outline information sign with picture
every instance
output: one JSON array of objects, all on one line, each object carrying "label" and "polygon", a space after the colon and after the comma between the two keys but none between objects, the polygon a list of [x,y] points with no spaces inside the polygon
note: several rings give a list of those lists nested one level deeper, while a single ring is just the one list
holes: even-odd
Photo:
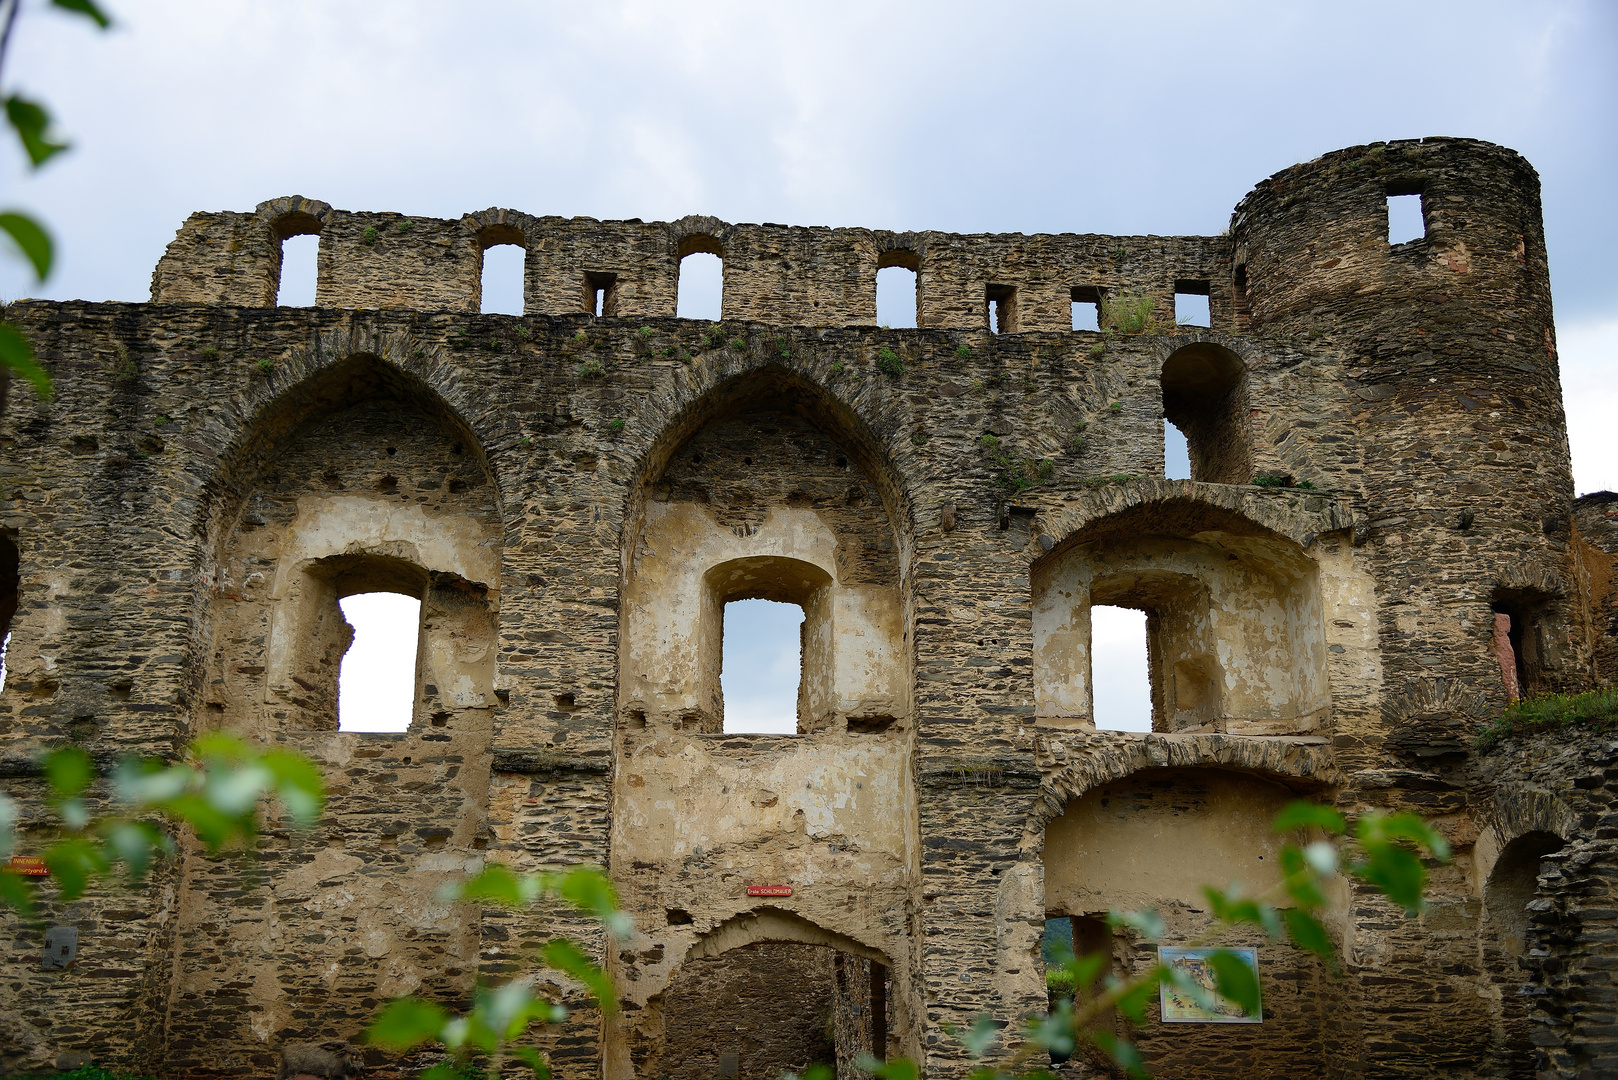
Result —
[{"label": "information sign with picture", "polygon": [[1238,1004],[1218,994],[1215,972],[1207,958],[1211,953],[1222,952],[1233,955],[1251,968],[1255,981],[1259,978],[1256,949],[1169,948],[1159,947],[1159,962],[1206,992],[1209,1001],[1205,1004],[1166,981],[1160,984],[1161,1020],[1166,1023],[1262,1023],[1262,1006],[1252,1014]]}]

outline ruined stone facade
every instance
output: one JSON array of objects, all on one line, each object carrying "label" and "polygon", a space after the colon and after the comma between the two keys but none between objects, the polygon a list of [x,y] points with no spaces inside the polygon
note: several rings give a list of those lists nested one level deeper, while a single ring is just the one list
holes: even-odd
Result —
[{"label": "ruined stone facade", "polygon": [[[1342,970],[1256,938],[1268,1003],[1260,1026],[1148,1025],[1139,1042],[1160,1077],[1613,1075],[1615,744],[1575,735],[1474,753],[1471,734],[1506,702],[1496,615],[1524,692],[1606,685],[1618,674],[1618,503],[1572,496],[1536,173],[1512,151],[1468,140],[1431,139],[1344,149],[1261,182],[1219,237],[997,235],[547,218],[495,209],[452,220],[347,212],[299,197],[188,219],[156,270],[150,304],[26,302],[12,307],[57,380],[48,406],[15,397],[0,423],[0,609],[11,635],[0,707],[0,784],[24,806],[24,850],[52,835],[37,756],[71,740],[108,765],[129,753],[167,756],[216,727],[313,756],[331,785],[326,818],[310,833],[274,818],[252,853],[213,858],[189,845],[140,885],[108,885],[33,922],[4,920],[0,1024],[29,1068],[72,1054],[174,1076],[270,1076],[283,1044],[353,1039],[387,997],[413,992],[461,1006],[476,982],[535,970],[532,947],[561,932],[592,942],[619,988],[621,1010],[603,1018],[543,971],[574,1015],[540,1039],[563,1077],[752,1077],[869,1049],[921,1060],[929,1077],[958,1076],[969,1062],[945,1030],[986,1011],[1010,1026],[1047,1003],[1038,947],[1047,919],[1070,918],[1081,941],[1112,948],[1116,970],[1151,962],[1152,944],[1097,928],[1108,908],[1156,904],[1174,943],[1206,922],[1200,884],[1274,881],[1273,810],[1301,794],[1345,809],[1410,808],[1438,821],[1458,856],[1433,872],[1430,911],[1411,921],[1371,894],[1344,892],[1332,917]],[[726,735],[718,673],[725,603],[754,596],[800,604],[805,613],[798,735]],[[336,602],[361,591],[403,592],[422,601],[413,723],[402,735],[337,730],[336,671],[352,634]],[[437,888],[492,858],[529,870],[595,862],[610,869],[636,931],[619,942],[555,906],[515,912],[440,902]],[[1148,617],[1154,733],[1098,731],[1091,693],[1091,605],[1142,608]],[[1177,292],[1208,296],[1211,327],[1139,335],[1071,330],[1073,302],[1141,293],[1168,307]],[[724,258],[723,322],[674,318],[680,258],[702,250]],[[525,316],[478,315],[482,251],[498,243],[523,247]],[[275,308],[284,238],[320,234],[316,306]],[[917,270],[917,330],[876,328],[875,275],[886,265]],[[1420,195],[1426,236],[1388,243],[1387,196]],[[1164,480],[1163,417],[1188,433],[1194,479]],[[74,964],[42,966],[49,926],[78,929]]]}]

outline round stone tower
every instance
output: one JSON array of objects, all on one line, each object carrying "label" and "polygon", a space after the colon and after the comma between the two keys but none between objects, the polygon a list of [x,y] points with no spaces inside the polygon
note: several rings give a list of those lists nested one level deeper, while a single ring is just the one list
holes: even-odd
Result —
[{"label": "round stone tower", "polygon": [[[1478,687],[1504,697],[1494,615],[1508,614],[1525,692],[1575,684],[1582,648],[1568,562],[1572,497],[1537,174],[1521,156],[1503,147],[1471,140],[1431,138],[1349,148],[1285,170],[1260,183],[1235,209],[1232,232],[1237,307],[1254,335],[1284,337],[1321,351],[1323,368],[1335,374],[1362,446],[1361,473],[1338,479],[1366,496],[1378,575],[1400,602],[1388,607],[1381,633],[1401,645],[1387,674],[1391,691],[1436,669],[1474,677]],[[1389,238],[1389,203],[1402,197],[1419,201],[1423,236]]]}]

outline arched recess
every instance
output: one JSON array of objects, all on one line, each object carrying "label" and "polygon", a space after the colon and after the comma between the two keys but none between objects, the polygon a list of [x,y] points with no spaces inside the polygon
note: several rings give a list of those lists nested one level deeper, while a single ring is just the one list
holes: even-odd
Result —
[{"label": "arched recess", "polygon": [[223,722],[245,733],[335,730],[336,669],[351,638],[336,601],[371,585],[417,596],[424,601],[421,689],[416,721],[448,724],[448,713],[492,708],[492,658],[503,528],[494,483],[481,447],[458,415],[418,378],[371,354],[359,354],[316,369],[263,405],[225,455],[208,491],[203,522],[207,540],[203,578],[214,586],[197,626],[195,662],[209,714],[196,718],[203,727]]},{"label": "arched recess", "polygon": [[826,391],[786,368],[770,365],[730,378],[696,396],[670,418],[644,452],[626,513],[621,608],[620,714],[634,713],[642,724],[714,733],[721,729],[722,702],[717,696],[718,633],[710,632],[725,601],[748,596],[746,589],[726,591],[729,570],[714,576],[720,566],[759,573],[757,587],[823,610],[828,667],[800,720],[800,731],[885,728],[904,719],[909,709],[908,667],[909,639],[904,582],[908,546],[897,474],[857,417]]},{"label": "arched recess", "polygon": [[1164,417],[1184,434],[1188,445],[1192,481],[1211,483],[1249,484],[1253,477],[1252,451],[1245,395],[1245,363],[1229,349],[1212,342],[1198,341],[1179,347],[1164,361],[1160,375]]},{"label": "arched recess", "polygon": [[[662,1044],[663,970],[682,961],[695,943],[692,920],[737,921],[712,942],[776,949],[806,945],[803,926],[847,927],[849,910],[886,910],[906,904],[919,848],[913,756],[909,506],[886,444],[857,412],[801,369],[775,362],[736,370],[694,365],[668,398],[648,397],[628,430],[648,433],[638,446],[625,509],[619,618],[618,728],[614,742],[611,872],[626,908],[669,911],[668,925],[645,927],[646,946],[614,957],[619,994],[642,1008],[625,1008],[623,1029],[608,1029],[605,1070],[611,1078],[660,1074],[644,1058]],[[808,677],[798,735],[721,735],[720,701],[716,700],[719,612],[725,600],[748,596],[802,603],[808,613],[806,636],[826,638],[806,649]],[[811,882],[789,901],[797,920],[761,911],[775,902],[747,897],[740,885]],[[895,994],[909,995],[910,946],[896,928],[876,944],[893,951]],[[729,948],[693,961],[733,963],[748,949]],[[896,1017],[920,1015],[909,998],[891,1005]],[[869,968],[842,973],[870,989]],[[868,965],[869,954],[833,947],[832,951]]]},{"label": "arched recess", "polygon": [[783,1070],[801,1073],[811,1064],[836,1065],[839,1075],[852,1075],[859,1056],[897,1054],[910,1019],[892,993],[892,960],[879,950],[788,911],[766,907],[728,920],[696,940],[668,973],[665,984],[630,1023],[635,1036],[631,1062],[635,1076],[667,1076],[674,1080],[694,1080],[715,1076],[777,1076]]},{"label": "arched recess", "polygon": [[[1270,826],[1275,815],[1301,793],[1291,779],[1205,764],[1194,767],[1152,766],[1100,783],[1068,801],[1044,826],[1044,919],[1072,919],[1074,930],[1089,929],[1089,949],[1108,953],[1111,974],[1125,978],[1144,972],[1158,961],[1157,944],[1121,930],[1095,934],[1109,911],[1152,908],[1165,923],[1164,944],[1193,941],[1211,925],[1204,886],[1228,889],[1237,884],[1247,897],[1273,891],[1282,879],[1281,846],[1310,840],[1308,835],[1278,836]],[[1321,1030],[1341,987],[1318,958],[1289,944],[1272,941],[1257,927],[1221,933],[1220,946],[1256,949],[1264,1000],[1261,1025],[1175,1025],[1156,1022],[1157,1000],[1148,1003],[1148,1025],[1129,1031],[1154,1075],[1204,1076],[1212,1060],[1239,1062],[1266,1061],[1281,1075],[1310,1075],[1317,1070]]]},{"label": "arched recess", "polygon": [[1498,1019],[1491,1034],[1491,1053],[1502,1076],[1530,1080],[1537,1075],[1530,1014],[1534,1007],[1547,1004],[1543,999],[1525,994],[1535,979],[1529,956],[1536,943],[1542,951],[1547,943],[1534,941],[1533,905],[1546,895],[1539,882],[1545,860],[1567,846],[1564,835],[1544,830],[1532,830],[1516,836],[1500,849],[1490,868],[1482,891],[1483,917],[1479,943],[1482,966],[1499,993]]},{"label": "arched recess", "polygon": [[1324,596],[1336,598],[1362,584],[1349,559],[1338,558],[1331,569],[1350,581],[1330,581],[1323,595],[1321,567],[1304,545],[1225,507],[1190,497],[1182,485],[1162,485],[1159,499],[1144,498],[1080,526],[1031,567],[1036,718],[1046,725],[1091,728],[1108,720],[1093,714],[1090,649],[1090,607],[1099,604],[1138,608],[1146,612],[1154,732],[1220,732],[1249,735],[1300,734],[1318,729],[1330,712]]},{"label": "arched recess", "polygon": [[[175,920],[172,961],[176,977],[198,990],[169,1014],[167,1036],[200,1047],[199,1067],[216,1068],[231,1048],[263,1042],[265,1030],[291,1042],[350,1037],[366,1025],[372,1000],[416,992],[450,1006],[470,993],[479,963],[478,914],[430,900],[436,890],[486,847],[493,687],[503,532],[498,494],[482,449],[457,410],[427,383],[444,375],[425,354],[406,372],[378,352],[425,353],[416,342],[378,341],[376,350],[322,364],[334,347],[285,358],[234,406],[244,420],[205,486],[198,527],[206,534],[193,636],[194,725],[304,752],[321,764],[329,792],[317,845],[298,840],[273,815],[251,863],[187,859],[179,888],[194,899]],[[336,603],[346,593],[397,591],[422,598],[413,720],[407,733],[337,732],[334,684],[349,630]],[[342,924],[322,921],[323,897],[342,896]],[[254,1010],[243,1010],[228,988],[254,984]],[[266,911],[288,932],[264,936]],[[257,941],[248,953],[221,943]]]},{"label": "arched recess", "polygon": [[[331,207],[322,201],[305,199],[299,195],[261,202],[255,209],[255,213],[268,229],[273,247],[266,284],[265,306],[275,306],[278,301],[282,279],[284,248],[285,242],[292,237],[310,235],[320,237],[331,213]],[[317,275],[315,303],[319,303],[319,282],[321,258],[317,248]]]}]

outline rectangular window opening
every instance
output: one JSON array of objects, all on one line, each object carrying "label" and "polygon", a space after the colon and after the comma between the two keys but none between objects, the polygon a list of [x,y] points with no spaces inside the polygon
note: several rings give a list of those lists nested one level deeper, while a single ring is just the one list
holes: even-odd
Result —
[{"label": "rectangular window opening", "polygon": [[1233,306],[1235,315],[1238,320],[1247,320],[1251,314],[1248,297],[1248,276],[1245,264],[1241,264],[1235,267],[1233,277]]},{"label": "rectangular window opening", "polygon": [[1148,732],[1153,730],[1152,692],[1148,661],[1146,611],[1097,604],[1091,608],[1091,649],[1092,707],[1095,727],[1100,730]]},{"label": "rectangular window opening", "polygon": [[723,261],[719,255],[699,251],[684,256],[680,261],[677,291],[677,318],[717,321],[721,320],[723,281]]},{"label": "rectangular window opening", "polygon": [[585,272],[584,301],[587,312],[597,317],[611,317],[617,315],[617,275],[613,273],[595,272]]},{"label": "rectangular window opening", "polygon": [[1423,195],[1413,192],[1390,193],[1387,197],[1388,243],[1395,245],[1421,240],[1426,237]]},{"label": "rectangular window opening", "polygon": [[289,236],[281,242],[281,270],[276,304],[283,307],[307,307],[316,305],[316,296],[319,238],[318,233]]},{"label": "rectangular window opening", "polygon": [[416,696],[417,648],[420,632],[420,600],[401,593],[376,592],[350,595],[338,601],[343,614],[354,632],[352,643],[342,658],[339,670],[338,730],[403,733],[410,728]]},{"label": "rectangular window opening", "polygon": [[1177,325],[1199,327],[1211,327],[1210,296],[1211,289],[1209,281],[1193,280],[1177,280],[1175,284],[1175,320]]},{"label": "rectangular window opening", "polygon": [[1188,442],[1183,432],[1170,421],[1164,420],[1164,477],[1169,480],[1193,480],[1191,468]]},{"label": "rectangular window opening", "polygon": [[1078,286],[1072,288],[1070,295],[1072,307],[1072,329],[1076,331],[1099,331],[1101,291],[1097,286]]},{"label": "rectangular window opening", "polygon": [[917,290],[919,276],[915,270],[900,265],[880,268],[877,273],[877,320],[879,325],[888,329],[908,329],[917,327]]},{"label": "rectangular window opening", "polygon": [[0,534],[0,690],[5,689],[7,662],[12,639],[11,628],[12,620],[19,605],[20,583],[20,553],[11,536]]},{"label": "rectangular window opening", "polygon": [[484,249],[482,262],[480,312],[486,314],[498,314],[520,316],[524,313],[524,279],[526,252],[525,247],[514,244],[498,244]]},{"label": "rectangular window opening", "polygon": [[796,734],[799,730],[799,703],[802,674],[802,629],[805,611],[799,605],[760,599],[727,602],[724,609],[721,663],[721,685],[724,702],[723,734]]},{"label": "rectangular window opening", "polygon": [[988,324],[994,334],[1008,334],[1018,332],[1017,303],[1017,290],[1015,286],[999,284],[988,284],[985,294]]}]

